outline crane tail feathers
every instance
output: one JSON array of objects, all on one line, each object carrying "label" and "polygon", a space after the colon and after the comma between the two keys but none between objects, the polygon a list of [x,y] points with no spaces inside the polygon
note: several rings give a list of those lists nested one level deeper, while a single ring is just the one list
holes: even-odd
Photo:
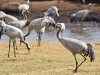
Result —
[{"label": "crane tail feathers", "polygon": [[76,22],[76,16],[71,16],[70,18],[70,22]]},{"label": "crane tail feathers", "polygon": [[87,43],[88,50],[88,54],[90,58],[91,63],[93,60],[94,62],[95,56],[94,49],[92,44],[91,43]]}]

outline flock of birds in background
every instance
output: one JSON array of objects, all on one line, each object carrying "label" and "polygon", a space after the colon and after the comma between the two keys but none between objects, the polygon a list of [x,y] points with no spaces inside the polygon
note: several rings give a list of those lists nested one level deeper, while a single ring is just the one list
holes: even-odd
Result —
[{"label": "flock of birds in background", "polygon": [[[3,20],[0,20],[0,39],[3,34],[4,34],[8,36],[9,38],[9,47],[8,56],[9,58],[10,51],[10,47],[11,41],[13,42],[14,56],[15,57],[16,57],[16,53],[15,51],[17,48],[16,42],[16,38],[19,38],[20,40],[20,44],[21,42],[25,44],[29,52],[30,52],[30,48],[31,49],[29,44],[25,41],[26,37],[30,34],[32,30],[36,30],[35,31],[37,34],[38,46],[40,46],[41,37],[43,33],[44,33],[46,28],[50,28],[53,30],[51,31],[57,30],[57,34],[56,34],[58,39],[64,47],[68,49],[73,55],[75,59],[76,63],[76,67],[74,71],[76,74],[78,69],[78,68],[85,60],[86,62],[86,57],[89,56],[91,62],[95,59],[95,55],[93,45],[90,43],[86,43],[82,41],[76,39],[68,38],[60,36],[60,34],[59,33],[64,31],[65,29],[65,24],[63,23],[56,23],[54,19],[53,20],[52,16],[61,16],[58,13],[58,8],[55,6],[53,6],[50,8],[45,12],[44,11],[44,16],[42,18],[38,18],[30,22],[30,24],[28,26],[28,32],[25,36],[21,30],[22,29],[26,27],[27,19],[27,17],[25,13],[28,12],[29,6],[30,1],[28,0],[27,3],[28,4],[22,4],[18,7],[18,11],[17,14],[22,14],[24,18],[23,20],[19,20],[15,17],[11,15],[6,14],[2,11],[0,11],[0,18]],[[76,21],[81,20],[82,23],[84,19],[91,11],[92,13],[91,5],[93,5],[91,2],[89,5],[89,9],[85,9],[71,15],[70,20],[71,21],[75,21],[76,24]],[[80,54],[84,59],[78,66],[78,63],[76,58],[76,54]]]}]

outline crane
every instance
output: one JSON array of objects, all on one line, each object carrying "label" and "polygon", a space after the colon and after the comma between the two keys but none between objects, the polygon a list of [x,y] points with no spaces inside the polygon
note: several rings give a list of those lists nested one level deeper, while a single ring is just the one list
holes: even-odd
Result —
[{"label": "crane", "polygon": [[29,10],[29,6],[30,0],[27,0],[27,4],[21,4],[18,8],[17,14],[19,15],[21,13],[23,16],[25,12],[27,12],[31,13],[27,10]]},{"label": "crane", "polygon": [[59,16],[58,12],[58,8],[55,6],[50,7],[46,12],[44,12],[45,17],[46,16],[56,16],[54,15]]},{"label": "crane", "polygon": [[[58,39],[64,47],[68,49],[73,55],[75,59],[76,63],[76,67],[74,71],[76,74],[79,67],[80,65],[81,67],[82,63],[86,61],[86,57],[89,56],[90,58],[91,63],[95,58],[95,55],[93,45],[90,43],[86,43],[82,41],[75,39],[70,38],[62,37],[58,34],[60,33],[62,27],[60,26],[62,25],[57,25],[56,27],[60,29],[57,31],[57,37]],[[76,58],[76,54],[80,54],[84,59],[78,66],[78,62]]]},{"label": "crane", "polygon": [[10,48],[11,40],[13,42],[14,56],[15,58],[16,56],[15,48],[16,42],[16,38],[19,38],[20,40],[21,41],[25,44],[29,52],[30,52],[30,45],[25,41],[23,40],[25,40],[23,32],[18,28],[10,25],[5,24],[5,22],[1,20],[0,21],[0,37],[1,39],[1,35],[4,34],[8,36],[9,38],[9,47],[8,56],[9,58]]},{"label": "crane", "polygon": [[89,9],[85,9],[77,12],[77,13],[72,14],[70,18],[70,21],[75,20],[76,21],[77,20],[81,20],[81,24],[83,27],[83,21],[86,16],[90,13],[92,12],[92,10],[91,6],[96,4],[89,3],[88,7],[89,5]]},{"label": "crane", "polygon": [[38,39],[37,37],[38,41],[38,46],[40,46],[41,37],[43,32],[45,31],[45,27],[50,27],[50,26],[55,28],[56,24],[53,18],[46,16],[42,18],[38,18],[34,20],[30,23],[28,29],[28,33],[24,36],[26,37],[30,34],[32,30],[35,30],[38,36]]}]

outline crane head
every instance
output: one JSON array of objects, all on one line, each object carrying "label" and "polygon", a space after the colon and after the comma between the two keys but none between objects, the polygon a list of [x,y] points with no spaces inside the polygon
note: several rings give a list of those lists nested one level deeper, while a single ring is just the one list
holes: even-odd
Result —
[{"label": "crane head", "polygon": [[88,6],[94,5],[96,4],[90,3],[89,2]]},{"label": "crane head", "polygon": [[27,0],[27,4],[31,3],[30,2],[30,0]]},{"label": "crane head", "polygon": [[93,5],[91,4],[93,3],[89,3],[89,6]]},{"label": "crane head", "polygon": [[53,18],[51,17],[45,16],[40,20],[44,22],[46,27],[50,27],[51,26],[55,29],[56,28],[56,24]]}]

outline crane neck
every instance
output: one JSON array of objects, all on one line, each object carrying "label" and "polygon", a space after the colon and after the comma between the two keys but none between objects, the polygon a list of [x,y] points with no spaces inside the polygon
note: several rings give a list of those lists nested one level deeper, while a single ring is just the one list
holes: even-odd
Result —
[{"label": "crane neck", "polygon": [[23,13],[24,19],[25,20],[27,20],[27,16],[26,16],[25,12]]},{"label": "crane neck", "polygon": [[0,26],[0,38],[1,40],[1,35],[3,35],[2,30],[3,32],[3,28],[4,27]]},{"label": "crane neck", "polygon": [[60,26],[56,28],[60,28],[59,29],[57,32],[57,38],[60,38],[60,35],[59,34],[61,30],[61,26]]},{"label": "crane neck", "polygon": [[89,6],[89,10],[93,11],[92,10],[92,8],[90,4]]},{"label": "crane neck", "polygon": [[24,13],[24,20],[27,20],[27,17]]}]

